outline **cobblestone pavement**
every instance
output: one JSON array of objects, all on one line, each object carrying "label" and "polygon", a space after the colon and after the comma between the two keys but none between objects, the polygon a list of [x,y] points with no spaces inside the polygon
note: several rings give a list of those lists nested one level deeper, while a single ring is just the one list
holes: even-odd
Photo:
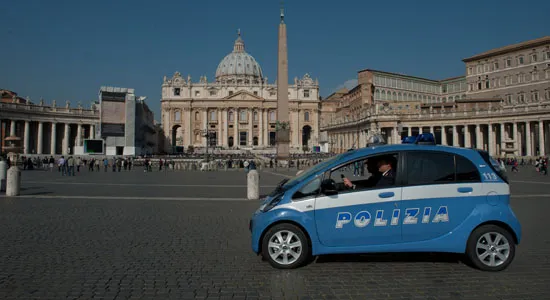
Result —
[{"label": "cobblestone pavement", "polygon": [[[214,173],[176,172],[170,174],[133,172],[117,174],[107,173],[82,174],[73,178],[61,178],[58,173],[36,172],[23,172],[24,198],[0,198],[0,299],[291,299],[550,299],[550,234],[548,230],[550,205],[550,179],[523,168],[519,174],[510,174],[514,196],[512,205],[523,226],[523,242],[518,249],[515,261],[506,271],[495,273],[480,272],[462,263],[459,256],[426,254],[323,256],[302,269],[285,271],[273,269],[251,252],[247,219],[259,204],[255,201],[215,201],[210,198],[240,198],[245,196],[245,176],[243,172]],[[283,176],[262,172],[262,183],[267,191]],[[160,197],[195,197],[199,200],[177,201],[156,201]],[[213,183],[219,188],[196,187]]]}]

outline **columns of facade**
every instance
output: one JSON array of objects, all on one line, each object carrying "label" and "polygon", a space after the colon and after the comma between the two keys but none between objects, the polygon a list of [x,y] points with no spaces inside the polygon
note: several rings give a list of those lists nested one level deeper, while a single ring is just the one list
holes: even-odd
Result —
[{"label": "columns of facade", "polygon": [[[206,132],[205,136],[209,131],[208,122],[208,110],[205,108],[202,109],[203,126],[202,130],[205,130]],[[206,136],[202,138],[204,138],[205,142],[204,147],[209,142],[207,137]]]},{"label": "columns of facade", "polygon": [[[185,114],[186,115],[184,121],[185,126],[184,131],[184,145],[186,141],[188,146],[193,144],[192,139],[193,128],[192,127],[192,113],[191,108],[187,108],[183,110]],[[170,130],[170,138],[171,136],[171,128]]]},{"label": "columns of facade", "polygon": [[263,113],[264,113],[264,125],[265,125],[264,129],[265,133],[264,138],[264,145],[266,146],[270,146],[269,141],[269,132],[270,126],[268,113],[268,109],[265,109]]},{"label": "columns of facade", "polygon": [[223,146],[223,140],[222,136],[223,132],[222,126],[223,124],[222,109],[218,109],[217,112],[217,122],[218,130],[216,142],[217,142],[217,146]]},{"label": "columns of facade", "polygon": [[445,126],[441,126],[441,145],[447,145],[447,141],[446,130]]},{"label": "columns of facade", "polygon": [[249,109],[248,112],[248,128],[248,143],[246,143],[250,146],[253,146],[253,118],[253,109]]},{"label": "columns of facade", "polygon": [[263,116],[263,108],[260,108],[258,111],[258,129],[259,127],[258,134],[258,146],[264,146],[263,139],[264,139],[264,135]]},{"label": "columns of facade", "polygon": [[56,130],[57,124],[55,123],[51,123],[51,136],[50,153],[51,155],[55,155],[56,153],[56,134],[57,136]]},{"label": "columns of facade", "polygon": [[228,110],[224,108],[222,111],[222,122],[223,130],[222,134],[220,138],[222,139],[222,146],[227,147],[228,145],[228,133],[229,135],[228,128]]},{"label": "columns of facade", "polygon": [[464,145],[466,148],[471,148],[471,133],[469,125],[465,125],[464,128],[464,133],[465,137],[464,140],[465,140]]},{"label": "columns of facade", "polygon": [[546,151],[544,143],[544,121],[539,121],[539,149],[540,153],[539,154],[540,156],[544,156],[546,155]]},{"label": "columns of facade", "polygon": [[525,124],[526,147],[526,156],[533,156],[532,148],[531,143],[531,128],[530,123],[528,120]]},{"label": "columns of facade", "polygon": [[[525,154],[523,151],[523,142],[524,134],[522,131],[523,128],[520,127],[518,131],[517,130],[518,136],[516,140],[517,144],[516,149],[517,147],[517,152],[519,156],[524,156]],[[518,126],[517,123],[516,126]],[[522,124],[518,125],[521,126],[521,125]]]},{"label": "columns of facade", "polygon": [[412,128],[410,127],[411,126],[407,127],[407,136],[411,136],[412,132],[411,134]]},{"label": "columns of facade", "polygon": [[23,136],[24,142],[24,154],[29,154],[29,150],[30,134],[30,123],[29,121],[25,121],[24,126],[24,138]]},{"label": "columns of facade", "polygon": [[238,129],[239,109],[235,109],[234,114],[234,147],[239,146],[240,146],[239,132]]},{"label": "columns of facade", "polygon": [[15,120],[11,120],[10,129],[10,136],[15,136],[16,134],[16,122]]}]

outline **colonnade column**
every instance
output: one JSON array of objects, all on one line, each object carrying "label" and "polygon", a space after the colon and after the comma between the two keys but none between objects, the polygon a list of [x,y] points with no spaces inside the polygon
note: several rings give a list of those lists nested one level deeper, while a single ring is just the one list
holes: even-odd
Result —
[{"label": "colonnade column", "polygon": [[412,128],[410,126],[408,127],[407,128],[407,136],[411,136],[412,133],[411,132]]},{"label": "colonnade column", "polygon": [[517,123],[515,121],[513,124],[513,140],[515,141],[514,146],[515,150],[516,149],[513,154],[517,156],[519,154],[520,144],[520,140],[518,137]]},{"label": "colonnade column", "polygon": [[441,145],[447,145],[446,126],[445,128],[445,126],[441,126]]},{"label": "colonnade column", "polygon": [[494,156],[495,152],[493,141],[493,131],[492,133],[493,128],[492,124],[489,123],[488,126],[488,133],[487,150],[489,154],[489,155]]},{"label": "colonnade column", "polygon": [[81,139],[82,133],[82,125],[80,124],[77,125],[77,129],[76,146],[80,147],[81,145],[82,147],[82,137]]},{"label": "colonnade column", "polygon": [[458,133],[458,127],[455,125],[453,125],[453,146],[455,146],[455,147],[459,146]]},{"label": "colonnade column", "polygon": [[54,123],[51,123],[51,136],[50,153],[51,155],[55,155],[56,153],[56,125],[58,124]]},{"label": "colonnade column", "polygon": [[540,151],[539,155],[541,156],[545,156],[545,152],[544,133],[544,121],[540,120],[542,121],[539,121],[539,151]]},{"label": "colonnade column", "polygon": [[30,132],[30,123],[29,121],[25,121],[24,130],[24,154],[28,154],[30,149],[29,150]]},{"label": "colonnade column", "polygon": [[471,146],[471,133],[469,125],[465,125],[464,128],[464,145],[466,148],[470,148]]},{"label": "colonnade column", "polygon": [[65,123],[64,130],[64,137],[62,142],[63,150],[62,148],[62,153],[63,155],[67,155],[68,154],[69,142],[69,133],[70,127],[68,123]]},{"label": "colonnade column", "polygon": [[526,141],[526,156],[533,156],[533,154],[531,144],[531,130],[530,123],[528,120],[526,123],[525,121]]},{"label": "colonnade column", "polygon": [[16,122],[13,120],[11,120],[10,129],[10,136],[15,136],[16,134]]},{"label": "colonnade column", "polygon": [[[204,107],[202,111],[203,123],[203,127],[202,129],[206,131],[206,135],[207,134],[209,133],[208,122],[208,110],[205,108]],[[208,144],[209,142],[207,137],[203,137],[205,141],[204,147],[205,145],[206,147],[207,142]]]},{"label": "colonnade column", "polygon": [[269,130],[270,126],[269,125],[268,114],[268,110],[267,109],[263,111],[264,117],[265,129],[264,144],[265,146],[269,146]]},{"label": "colonnade column", "polygon": [[482,150],[483,148],[481,136],[481,131],[480,124],[476,124],[475,132],[476,136],[476,148]]},{"label": "colonnade column", "polygon": [[95,127],[94,125],[90,125],[89,139],[95,139]]},{"label": "colonnade column", "polygon": [[38,129],[37,148],[37,154],[41,155],[42,153],[43,155],[43,122],[38,122]]},{"label": "colonnade column", "polygon": [[228,128],[228,110],[224,108],[222,112],[222,117],[223,123],[224,129],[223,127],[223,132],[222,137],[223,135],[222,141],[222,145],[224,146],[228,146],[228,133],[229,135]]},{"label": "colonnade column", "polygon": [[[188,145],[192,145],[193,144],[192,137],[193,130],[192,127],[192,122],[191,120],[192,116],[192,112],[190,107],[184,109],[186,117],[185,116],[184,122],[185,126],[184,133],[187,138],[187,143]],[[186,142],[184,137],[184,144]],[[171,130],[170,128],[170,132],[171,134]]]}]

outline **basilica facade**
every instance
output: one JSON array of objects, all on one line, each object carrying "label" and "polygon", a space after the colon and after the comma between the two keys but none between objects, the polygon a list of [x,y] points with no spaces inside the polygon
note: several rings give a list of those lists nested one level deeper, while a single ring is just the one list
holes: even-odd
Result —
[{"label": "basilica facade", "polygon": [[[269,83],[268,78],[263,75],[260,65],[253,57],[245,51],[245,44],[240,34],[234,44],[233,51],[223,58],[217,68],[214,81],[209,82],[206,76],[201,76],[198,82],[193,82],[190,76],[184,77],[177,71],[171,78],[164,77],[162,88],[161,111],[161,121],[166,138],[164,147],[166,152],[178,152],[190,146],[197,147],[216,147],[220,149],[274,149],[276,141],[275,136],[277,117],[277,83]],[[305,74],[301,79],[297,78],[288,86],[290,130],[291,138],[290,146],[292,151],[301,151],[305,148],[310,149],[319,143],[320,102],[318,81],[311,78],[309,74]]]}]

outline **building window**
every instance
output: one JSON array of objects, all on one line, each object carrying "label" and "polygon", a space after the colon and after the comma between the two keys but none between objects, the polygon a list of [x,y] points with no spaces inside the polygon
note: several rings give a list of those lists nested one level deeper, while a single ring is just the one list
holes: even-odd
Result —
[{"label": "building window", "polygon": [[481,90],[482,88],[482,83],[480,80],[478,83],[478,90]]},{"label": "building window", "polygon": [[524,58],[523,56],[519,56],[517,60],[518,60],[518,65],[523,65],[524,63]]},{"label": "building window", "polygon": [[275,121],[276,119],[276,115],[275,111],[271,111],[270,114],[270,121]]},{"label": "building window", "polygon": [[520,103],[524,103],[525,99],[525,95],[522,93],[518,95],[518,102]]},{"label": "building window", "polygon": [[176,122],[177,120],[177,122],[181,121],[181,113],[180,111],[176,111],[175,114],[174,118]]},{"label": "building window", "polygon": [[195,121],[200,120],[200,114],[197,110],[195,113]]},{"label": "building window", "polygon": [[472,75],[473,68],[471,67],[470,67],[466,70],[468,70],[467,73],[468,71],[468,75]]},{"label": "building window", "polygon": [[538,102],[539,100],[539,95],[538,91],[534,91],[536,92],[532,92],[531,97],[532,102]]},{"label": "building window", "polygon": [[511,67],[511,59],[509,58],[507,59],[506,60],[506,66],[507,68]]},{"label": "building window", "polygon": [[550,69],[547,69],[545,72],[545,77],[546,79],[550,79]]},{"label": "building window", "polygon": [[545,58],[546,60],[550,60],[550,51],[547,51],[545,54]]},{"label": "building window", "polygon": [[229,91],[229,94],[230,96],[233,95],[234,92],[233,91]]},{"label": "building window", "polygon": [[210,121],[217,121],[217,112],[215,111],[210,111]]},{"label": "building window", "polygon": [[483,70],[481,65],[478,65],[477,68],[477,72],[478,74],[482,73]]},{"label": "building window", "polygon": [[234,121],[234,115],[233,111],[229,111],[228,113],[228,117],[229,121]]},{"label": "building window", "polygon": [[537,62],[537,54],[535,53],[533,54],[531,54],[531,63]]},{"label": "building window", "polygon": [[217,91],[210,91],[210,96],[216,96],[217,95]]},{"label": "building window", "polygon": [[304,113],[304,120],[305,122],[309,122],[309,112],[307,111],[305,112]]},{"label": "building window", "polygon": [[247,132],[243,131],[245,132],[239,132],[239,145],[242,146],[246,146],[247,144]]},{"label": "building window", "polygon": [[512,96],[513,95],[510,94],[506,95],[506,102],[509,104],[511,104],[512,100]]},{"label": "building window", "polygon": [[491,69],[490,68],[489,64],[485,64],[484,66],[485,72],[487,72]]},{"label": "building window", "polygon": [[486,76],[485,81],[485,88],[488,89],[490,88],[490,81],[488,77],[489,76]]},{"label": "building window", "polygon": [[258,96],[258,93],[259,92],[255,91],[252,93],[256,96]]},{"label": "building window", "polygon": [[508,85],[510,84],[511,77],[507,76],[503,77],[505,78],[505,84]]},{"label": "building window", "polygon": [[536,81],[539,80],[539,74],[536,70],[532,72],[532,81]]},{"label": "building window", "polygon": [[304,98],[309,98],[310,96],[310,91],[308,90],[304,90],[303,95],[304,93]]},{"label": "building window", "polygon": [[254,121],[258,121],[259,119],[258,112],[256,111],[254,111],[253,115]]},{"label": "building window", "polygon": [[499,63],[498,62],[494,62],[493,67],[494,70],[498,70],[499,68]]},{"label": "building window", "polygon": [[517,81],[518,83],[522,83],[523,81],[523,74],[518,74],[517,77]]},{"label": "building window", "polygon": [[548,88],[545,92],[545,98],[546,100],[550,100],[550,91]]},{"label": "building window", "polygon": [[173,90],[175,96],[180,96],[181,90],[180,88],[174,88],[174,92]]},{"label": "building window", "polygon": [[195,97],[199,97],[200,95],[200,91],[195,91]]},{"label": "building window", "polygon": [[239,120],[242,121],[246,121],[247,119],[247,111],[245,110],[241,110],[239,114],[240,114],[239,116]]}]

